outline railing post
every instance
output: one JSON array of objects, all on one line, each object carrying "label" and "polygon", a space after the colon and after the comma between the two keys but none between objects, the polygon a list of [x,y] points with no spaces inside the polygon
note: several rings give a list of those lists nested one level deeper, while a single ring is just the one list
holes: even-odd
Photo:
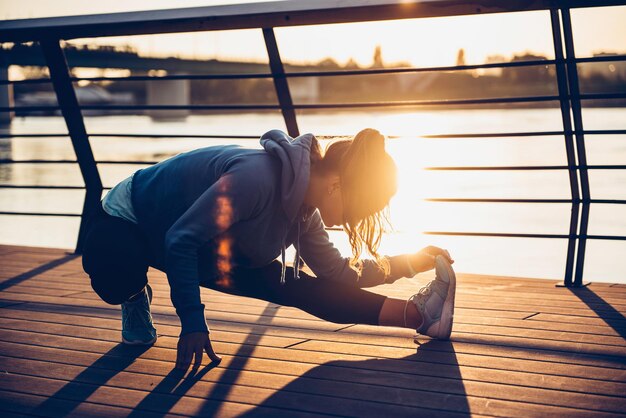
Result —
[{"label": "railing post", "polygon": [[[8,75],[9,64],[7,54],[0,50],[0,81],[3,82],[0,86],[0,107],[14,107],[13,92],[13,85],[9,83],[9,73]],[[0,111],[0,127],[10,126],[12,120],[14,116],[14,111]]]},{"label": "railing post", "polygon": [[262,28],[268,54],[270,67],[272,73],[278,100],[289,136],[295,137],[299,135],[299,131],[294,108],[287,80],[286,79],[283,64],[279,52],[273,28]]},{"label": "railing post", "polygon": [[574,257],[576,246],[576,233],[577,231],[580,199],[576,169],[576,161],[574,149],[570,108],[568,97],[568,89],[567,74],[565,68],[561,34],[561,27],[557,8],[550,11],[553,40],[555,50],[556,72],[560,106],[564,133],[565,145],[572,202],[566,263],[564,281],[563,285],[569,287],[572,285],[573,272],[574,266]]},{"label": "railing post", "polygon": [[578,287],[584,286],[582,279],[583,274],[588,225],[590,208],[590,188],[588,174],[581,107],[579,81],[574,46],[571,21],[569,8],[561,8],[561,15],[562,20],[566,54],[567,58],[566,63],[570,96],[570,100],[574,124],[576,144],[576,148],[578,159],[578,171],[580,176],[582,196],[582,209],[581,218],[578,236],[578,246],[576,258],[576,268],[573,286]]},{"label": "railing post", "polygon": [[42,39],[40,42],[50,74],[51,79],[56,93],[57,100],[62,112],[85,185],[86,191],[75,253],[81,253],[84,243],[87,221],[100,202],[102,195],[103,187],[89,141],[82,115],[74,89],[70,78],[70,74],[66,59],[58,39]]}]

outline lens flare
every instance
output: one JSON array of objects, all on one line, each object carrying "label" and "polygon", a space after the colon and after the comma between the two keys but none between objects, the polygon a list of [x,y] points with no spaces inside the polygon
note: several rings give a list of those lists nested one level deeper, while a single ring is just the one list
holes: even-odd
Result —
[{"label": "lens flare", "polygon": [[233,242],[227,231],[227,230],[233,222],[233,207],[231,199],[227,194],[228,188],[228,182],[225,181],[220,184],[220,194],[216,200],[214,215],[215,222],[222,234],[220,234],[216,240],[216,264],[218,277],[216,279],[216,284],[224,288],[232,288],[231,274],[232,268],[232,246]]}]

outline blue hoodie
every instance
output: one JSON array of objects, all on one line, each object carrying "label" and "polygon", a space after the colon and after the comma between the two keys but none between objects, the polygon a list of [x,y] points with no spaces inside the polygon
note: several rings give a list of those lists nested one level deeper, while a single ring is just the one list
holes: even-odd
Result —
[{"label": "blue hoodie", "polygon": [[281,281],[285,281],[285,249],[293,244],[297,253],[294,259],[295,279],[299,276],[300,256],[319,278],[348,282],[361,287],[368,287],[410,275],[406,255],[390,257],[391,275],[386,278],[373,260],[364,260],[361,276],[349,266],[349,259],[342,256],[330,241],[318,211],[302,205],[309,182],[312,134],[305,134],[293,139],[281,131],[272,129],[259,139],[265,150],[247,149],[232,145],[206,147],[179,154],[152,166],[136,171],[124,187],[114,188],[110,195],[118,188],[118,208],[125,189],[133,202],[125,208],[126,218],[137,223],[147,238],[153,257],[152,266],[166,272],[171,289],[171,299],[181,322],[181,335],[198,331],[208,331],[200,296],[199,277],[203,277],[207,260],[215,260],[215,242],[229,237],[231,262],[248,267],[259,267],[269,264],[280,255],[283,262]]}]

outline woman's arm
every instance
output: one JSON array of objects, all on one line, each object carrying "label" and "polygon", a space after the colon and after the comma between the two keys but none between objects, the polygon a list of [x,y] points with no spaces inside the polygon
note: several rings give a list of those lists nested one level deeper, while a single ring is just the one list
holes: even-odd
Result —
[{"label": "woman's arm", "polygon": [[208,330],[204,315],[204,306],[201,302],[200,295],[198,271],[198,248],[225,231],[233,224],[241,220],[250,218],[263,204],[263,200],[267,198],[262,187],[256,184],[253,178],[241,179],[239,174],[229,173],[224,175],[201,195],[196,200],[180,218],[170,227],[165,236],[165,268],[171,289],[171,299],[181,322],[181,336],[188,333]]},{"label": "woman's arm", "polygon": [[201,303],[198,272],[198,248],[228,229],[236,222],[253,217],[257,210],[261,210],[269,195],[263,187],[255,182],[255,177],[235,172],[224,175],[201,195],[171,227],[165,235],[165,264],[167,276],[171,289],[171,299],[181,322],[181,333],[177,348],[176,368],[186,370],[195,356],[195,367],[199,367],[205,350],[213,362],[218,362],[222,359],[212,349],[204,313],[204,305]]},{"label": "woman's arm", "polygon": [[305,262],[318,277],[352,283],[361,287],[370,287],[386,283],[390,283],[402,277],[408,277],[412,276],[408,261],[408,254],[387,257],[390,262],[390,275],[386,277],[374,260],[364,259],[361,277],[349,266],[349,258],[342,256],[338,250],[329,239],[329,235],[325,229],[318,211],[315,211],[309,223],[308,229],[300,236],[300,253]]}]

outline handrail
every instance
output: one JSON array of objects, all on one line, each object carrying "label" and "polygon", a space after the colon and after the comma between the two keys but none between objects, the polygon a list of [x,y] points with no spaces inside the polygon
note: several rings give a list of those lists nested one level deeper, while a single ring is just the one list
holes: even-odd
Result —
[{"label": "handrail", "polygon": [[[482,99],[458,99],[393,101],[371,102],[327,103],[305,104],[291,104],[292,109],[336,109],[390,107],[414,107],[425,106],[474,105],[500,104],[557,101],[562,98],[571,99],[569,95],[558,96],[552,95],[540,96],[501,97]],[[79,105],[79,109],[90,110],[221,110],[281,110],[282,106],[278,104],[209,104],[201,105]],[[8,106],[0,107],[0,112],[31,111],[45,111],[60,110],[62,106],[44,105],[38,106]],[[606,99],[617,99],[626,98],[626,93],[595,93],[591,94],[580,94],[576,96],[581,100]]]},{"label": "handrail", "polygon": [[[411,137],[418,137],[426,139],[473,138],[525,137],[562,136],[564,131],[534,131],[532,132],[505,132],[483,133],[428,134],[420,135],[387,135],[387,138],[393,139]],[[201,134],[155,134],[121,133],[90,133],[89,137],[100,137],[104,138],[108,137],[141,138],[188,138],[215,139],[244,139],[259,140],[259,135],[221,135],[215,134],[211,135]],[[22,137],[27,138],[47,137],[54,138],[65,138],[70,134],[64,133],[19,133],[15,134],[5,133],[0,133],[0,138],[18,138]],[[607,135],[626,134],[626,129],[622,130],[582,130],[583,135]],[[341,135],[315,135],[319,138],[328,138],[343,137]]]},{"label": "handrail", "polygon": [[[612,199],[590,199],[588,170],[624,170],[626,165],[587,165],[583,135],[625,134],[626,130],[585,130],[582,124],[581,102],[586,100],[626,98],[626,93],[579,93],[577,63],[626,61],[626,55],[577,58],[574,52],[570,13],[571,8],[625,5],[626,0],[532,0],[521,2],[498,0],[347,0],[340,2],[333,0],[292,0],[282,2],[260,3],[52,18],[0,21],[0,42],[40,41],[52,78],[0,81],[1,84],[53,83],[59,106],[24,106],[0,107],[0,111],[62,110],[68,129],[68,134],[0,134],[0,138],[71,137],[77,160],[0,160],[0,164],[79,164],[86,186],[54,185],[0,185],[0,188],[87,190],[85,205],[81,214],[21,212],[0,212],[0,214],[84,217],[97,205],[103,190],[110,189],[101,185],[97,164],[125,164],[148,165],[158,161],[96,161],[92,155],[89,137],[148,137],[257,139],[254,135],[184,135],[101,133],[87,134],[82,121],[82,110],[281,110],[290,136],[299,134],[295,110],[422,106],[474,106],[531,102],[554,102],[560,105],[563,127],[561,131],[526,132],[434,134],[421,136],[428,139],[564,136],[567,159],[567,165],[426,167],[425,170],[480,170],[493,171],[564,170],[569,174],[571,199],[542,199],[438,198],[424,199],[431,202],[498,203],[556,203],[572,205],[569,234],[534,234],[445,231],[429,231],[425,233],[441,235],[551,238],[568,239],[568,247],[564,282],[565,286],[581,286],[586,239],[626,240],[624,236],[588,235],[587,230],[590,203],[626,204],[626,200]],[[347,70],[286,72],[282,64],[274,33],[275,27],[478,14],[532,10],[549,10],[555,53],[555,59],[453,66],[381,68]],[[115,77],[70,77],[60,40],[92,37],[239,29],[246,28],[262,29],[269,58],[269,73],[229,74],[203,74]],[[288,78],[356,76],[473,70],[489,68],[512,68],[529,66],[552,66],[556,69],[557,95],[438,100],[417,100],[343,103],[292,103],[288,82]],[[215,79],[220,80],[263,78],[273,79],[278,103],[264,104],[151,105],[79,105],[72,84],[77,81],[135,81]],[[76,252],[81,251],[82,221]]]},{"label": "handrail", "polygon": [[108,36],[121,36],[237,29],[253,29],[263,27],[276,27],[404,19],[541,10],[546,10],[566,7],[570,8],[608,6],[624,4],[619,0],[532,0],[520,2],[507,0],[344,0],[340,2],[333,0],[291,0],[270,2],[160,10],[46,18],[11,20],[0,22],[0,42],[20,42],[44,38],[69,39]]}]

